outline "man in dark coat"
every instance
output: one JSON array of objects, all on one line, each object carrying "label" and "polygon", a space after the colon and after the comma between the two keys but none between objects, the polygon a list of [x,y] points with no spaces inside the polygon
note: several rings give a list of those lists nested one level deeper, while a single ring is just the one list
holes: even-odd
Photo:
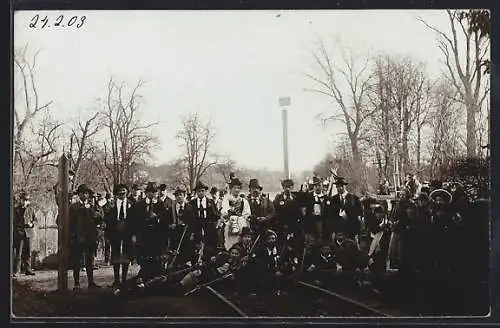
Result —
[{"label": "man in dark coat", "polygon": [[349,192],[345,189],[347,182],[345,182],[344,178],[338,177],[335,182],[338,193],[332,197],[331,203],[332,207],[332,218],[328,220],[331,227],[329,230],[332,232],[332,240],[335,238],[333,234],[340,232],[343,232],[347,238],[351,239],[357,242],[361,227],[362,206],[359,197]]},{"label": "man in dark coat", "polygon": [[258,234],[258,235],[266,231],[270,224],[274,214],[274,207],[268,196],[267,196],[262,193],[263,187],[259,183],[257,179],[251,179],[249,182],[249,194],[247,198],[249,203],[251,212],[250,219],[250,228]]},{"label": "man in dark coat", "polygon": [[299,238],[301,233],[301,225],[303,216],[300,205],[296,197],[292,192],[294,184],[293,180],[289,179],[285,179],[282,183],[283,192],[276,195],[273,204],[275,211],[275,218],[271,226],[274,228],[278,235],[278,243],[283,244],[288,240],[292,238]]},{"label": "man in dark coat", "polygon": [[305,277],[313,281],[317,284],[321,284],[329,278],[331,277],[331,275],[339,271],[341,266],[337,261],[332,251],[332,246],[329,242],[323,241],[318,243],[316,248],[309,255],[306,259],[304,267],[305,269]]},{"label": "man in dark coat", "polygon": [[[196,228],[195,214],[190,202],[186,201],[186,190],[182,187],[177,187],[174,193],[175,199],[173,204],[167,214],[167,221],[169,225],[169,246],[170,254],[174,257],[170,260],[173,268],[178,264],[187,262],[189,254],[193,253],[195,240]],[[177,253],[177,249],[179,249],[179,253]]]},{"label": "man in dark coat", "polygon": [[196,233],[200,235],[207,245],[213,249],[217,249],[217,232],[216,227],[220,217],[217,207],[213,199],[207,198],[206,193],[209,187],[200,181],[198,181],[195,187],[196,197],[191,200],[191,206],[194,211],[197,225],[196,229]]},{"label": "man in dark coat", "polygon": [[[129,264],[131,260],[133,244],[132,237],[135,233],[133,230],[133,210],[132,205],[127,198],[128,188],[125,184],[120,184],[115,187],[114,193],[117,197],[109,209],[105,216],[106,230],[106,235],[109,237],[111,246],[111,262],[113,266],[114,278],[113,288],[116,288],[127,279]],[[120,267],[122,270],[121,280],[120,278]]]},{"label": "man in dark coat", "polygon": [[131,189],[132,189],[129,196],[128,195],[129,201],[130,202],[132,206],[133,205],[142,199],[142,191],[140,187],[136,184],[133,184]]},{"label": "man in dark coat", "polygon": [[13,215],[13,241],[15,254],[14,265],[14,276],[17,276],[23,266],[25,275],[34,275],[34,273],[31,269],[31,249],[30,244],[31,240],[30,236],[36,220],[35,214],[30,204],[29,196],[24,192],[22,192],[17,203],[14,208]]},{"label": "man in dark coat", "polygon": [[132,237],[132,242],[136,242],[138,247],[140,268],[139,278],[145,281],[162,273],[162,256],[166,255],[168,243],[168,235],[169,229],[167,212],[164,205],[158,197],[158,188],[155,182],[148,182],[146,189],[145,188],[146,197],[138,201],[133,207],[133,226],[132,230],[135,234]]},{"label": "man in dark coat", "polygon": [[323,187],[320,179],[315,176],[312,182],[314,188],[312,193],[308,194],[309,198],[306,215],[306,222],[305,226],[307,232],[312,232],[318,242],[324,237],[324,227],[326,223],[328,210],[331,202],[330,197],[323,193]]},{"label": "man in dark coat", "polygon": [[96,243],[98,236],[97,227],[102,221],[102,213],[98,213],[95,207],[90,204],[90,195],[92,192],[85,184],[81,184],[77,189],[78,198],[78,202],[71,204],[69,210],[69,239],[70,261],[73,269],[74,285],[74,291],[80,291],[79,275],[81,268],[81,259],[84,258],[84,263],[88,279],[88,288],[100,288],[93,280],[94,258]]},{"label": "man in dark coat", "polygon": [[159,197],[162,202],[164,205],[167,211],[171,209],[173,202],[173,201],[167,194],[167,188],[166,184],[160,184],[159,189]]},{"label": "man in dark coat", "polygon": [[255,275],[259,280],[252,282],[261,288],[272,288],[278,295],[281,294],[284,286],[284,273],[285,269],[284,264],[286,245],[280,245],[278,241],[277,235],[273,230],[268,230],[265,235],[264,243],[255,253],[255,261],[254,268]]}]

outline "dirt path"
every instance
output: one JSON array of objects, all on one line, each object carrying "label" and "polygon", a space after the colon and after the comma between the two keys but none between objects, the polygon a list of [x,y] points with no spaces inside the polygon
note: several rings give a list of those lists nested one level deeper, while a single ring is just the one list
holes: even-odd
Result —
[{"label": "dirt path", "polygon": [[[104,288],[89,291],[86,287],[87,283],[86,272],[81,272],[81,280],[82,291],[77,294],[72,292],[73,284],[72,272],[68,270],[68,286],[69,292],[65,294],[57,293],[57,271],[38,271],[35,276],[22,276],[16,279],[13,286],[13,313],[17,318],[28,317],[157,317],[198,317],[227,316],[226,309],[203,295],[194,295],[189,297],[175,296],[148,296],[125,299],[119,299],[113,296],[109,287],[113,281],[112,267],[105,267],[94,271],[95,282]],[[131,267],[130,276],[137,274],[138,265]]]}]

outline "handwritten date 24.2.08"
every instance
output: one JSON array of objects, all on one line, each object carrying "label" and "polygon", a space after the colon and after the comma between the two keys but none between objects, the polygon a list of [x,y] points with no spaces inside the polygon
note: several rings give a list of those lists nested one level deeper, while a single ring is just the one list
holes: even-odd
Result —
[{"label": "handwritten date 24.2.08", "polygon": [[38,14],[33,17],[29,25],[30,28],[49,28],[53,27],[57,28],[72,27],[81,28],[86,22],[86,16],[70,16],[60,15],[54,18],[50,18],[47,16],[42,17]]}]

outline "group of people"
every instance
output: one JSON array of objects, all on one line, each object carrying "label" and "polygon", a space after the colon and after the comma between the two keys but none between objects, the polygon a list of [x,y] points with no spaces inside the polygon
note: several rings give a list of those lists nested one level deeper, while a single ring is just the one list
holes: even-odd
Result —
[{"label": "group of people", "polygon": [[[110,259],[114,273],[113,290],[115,294],[128,294],[140,291],[180,291],[184,293],[215,281],[225,280],[230,284],[236,280],[240,286],[252,293],[262,290],[273,290],[279,294],[284,292],[290,283],[299,277],[319,284],[332,279],[359,286],[366,280],[395,268],[405,277],[423,273],[431,276],[439,272],[457,272],[462,264],[459,254],[467,234],[468,202],[458,184],[450,192],[435,184],[430,188],[404,189],[397,200],[389,201],[366,197],[360,198],[347,190],[348,184],[344,178],[326,179],[315,177],[298,191],[294,190],[294,181],[286,179],[281,182],[283,190],[271,200],[256,178],[249,181],[248,193],[242,191],[242,182],[232,175],[226,195],[198,181],[191,196],[183,187],[177,187],[170,199],[166,186],[151,182],[142,190],[122,184],[115,186],[112,196],[93,198],[94,193],[84,183],[77,187],[69,212],[69,238],[70,264],[74,271],[74,290],[80,290],[80,272],[83,264],[86,268],[89,288],[100,288],[93,280],[94,261],[99,233],[102,229],[111,248]],[[138,275],[128,279],[129,264],[134,260],[141,266]],[[368,247],[362,248],[361,236],[368,237]]]}]

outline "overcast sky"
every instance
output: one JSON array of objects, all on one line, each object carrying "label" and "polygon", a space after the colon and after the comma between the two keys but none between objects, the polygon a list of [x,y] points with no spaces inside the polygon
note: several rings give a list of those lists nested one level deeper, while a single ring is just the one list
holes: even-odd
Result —
[{"label": "overcast sky", "polygon": [[142,119],[147,122],[160,121],[154,132],[161,140],[161,148],[154,153],[154,164],[160,164],[176,158],[181,152],[174,137],[180,126],[180,116],[195,110],[212,119],[217,135],[215,151],[229,155],[241,165],[248,167],[281,170],[283,166],[281,116],[278,100],[279,96],[290,96],[289,119],[289,140],[290,170],[294,172],[311,169],[326,153],[334,148],[339,133],[345,132],[342,125],[334,124],[324,128],[315,115],[333,109],[330,99],[305,91],[311,84],[303,75],[317,72],[310,51],[314,49],[318,37],[323,39],[335,58],[335,41],[360,53],[368,52],[409,55],[425,63],[430,74],[436,77],[441,67],[441,55],[436,46],[436,35],[415,19],[420,16],[435,26],[447,28],[447,17],[445,11],[417,11],[383,10],[319,11],[114,11],[36,12],[53,20],[60,14],[86,16],[85,24],[80,28],[61,28],[29,29],[28,25],[35,12],[17,12],[14,17],[14,40],[16,48],[28,43],[31,51],[41,50],[37,64],[37,78],[41,101],[53,100],[52,110],[56,118],[70,120],[82,111],[95,108],[96,99],[105,96],[107,82],[111,76],[133,85],[140,78],[147,80],[140,93],[145,98],[141,107]]}]

